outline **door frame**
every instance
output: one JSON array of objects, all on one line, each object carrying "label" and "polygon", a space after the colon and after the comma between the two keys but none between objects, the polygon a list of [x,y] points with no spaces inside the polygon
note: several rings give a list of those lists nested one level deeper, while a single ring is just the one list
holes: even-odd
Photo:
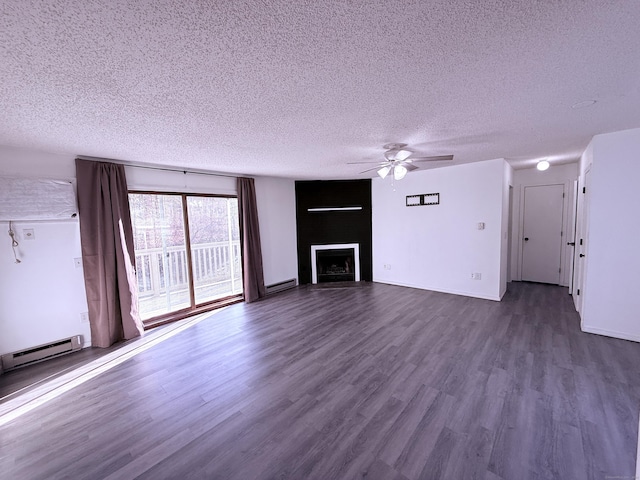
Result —
[{"label": "door frame", "polygon": [[[576,310],[580,315],[582,325],[582,313],[584,294],[584,288],[587,266],[587,262],[578,255],[582,254],[587,255],[588,251],[589,235],[589,206],[588,195],[590,195],[590,182],[591,164],[585,170],[583,174],[579,177],[577,210],[576,247],[574,250],[574,263],[576,267],[574,270],[574,290],[572,294],[573,299]],[[586,193],[580,194],[581,190]],[[582,238],[582,245],[579,244]]]},{"label": "door frame", "polygon": [[[145,330],[186,318],[193,315],[206,312],[229,305],[244,301],[244,283],[242,293],[236,294],[196,303],[194,278],[193,277],[194,268],[192,260],[191,238],[189,230],[189,220],[187,202],[188,197],[237,199],[237,194],[217,194],[186,192],[180,192],[130,189],[127,194],[167,196],[180,197],[185,240],[186,255],[187,259],[186,263],[190,305],[187,307],[170,311],[153,317],[142,320]],[[240,241],[240,276],[242,277],[243,258],[244,252]]]},{"label": "door frame", "polygon": [[552,285],[562,285],[564,269],[564,256],[566,232],[565,230],[567,221],[566,210],[566,201],[567,191],[565,183],[561,182],[542,185],[524,185],[522,189],[522,209],[523,221],[522,225],[523,231],[521,237],[521,275],[524,276],[524,252],[525,242],[523,241],[525,224],[526,222],[525,213],[527,209],[526,196],[526,189],[556,187],[560,186],[562,191],[562,203],[560,209],[560,234],[559,245],[558,272],[554,272],[554,276],[557,275],[557,283],[553,282],[548,283]]},{"label": "door frame", "polygon": [[[578,229],[577,230],[578,222],[578,202],[579,180],[574,180],[573,185],[571,203],[569,223],[569,233],[566,238],[567,246],[573,249],[573,253],[568,257],[569,269],[569,294],[573,296],[575,284],[575,274],[577,241]],[[569,244],[573,242],[573,246]]]},{"label": "door frame", "polygon": [[518,233],[516,241],[516,253],[517,257],[515,281],[522,281],[522,270],[523,252],[524,244],[523,240],[524,234],[524,195],[526,187],[563,185],[565,196],[563,200],[562,215],[563,220],[562,229],[562,246],[560,260],[561,275],[560,276],[560,286],[568,287],[569,279],[566,259],[568,255],[566,241],[568,229],[568,223],[570,204],[571,186],[574,180],[566,180],[564,181],[533,183],[522,184],[518,187],[520,190],[518,197],[519,201],[518,208]]}]

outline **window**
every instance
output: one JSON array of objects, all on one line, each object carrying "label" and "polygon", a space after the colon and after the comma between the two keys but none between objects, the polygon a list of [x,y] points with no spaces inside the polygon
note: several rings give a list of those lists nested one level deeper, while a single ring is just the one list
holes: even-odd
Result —
[{"label": "window", "polygon": [[243,295],[237,197],[131,192],[129,196],[133,229],[139,297],[139,309],[142,320],[155,319],[182,311],[188,312],[202,306]]},{"label": "window", "polygon": [[187,208],[189,223],[189,235],[191,243],[191,259],[195,291],[195,301],[197,305],[231,295],[242,293],[241,257],[240,252],[238,210],[237,198],[204,197],[188,196],[187,201]]}]

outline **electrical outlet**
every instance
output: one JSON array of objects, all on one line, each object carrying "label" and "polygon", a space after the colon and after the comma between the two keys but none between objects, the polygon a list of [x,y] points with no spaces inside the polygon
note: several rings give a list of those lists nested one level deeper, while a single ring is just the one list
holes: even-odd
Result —
[{"label": "electrical outlet", "polygon": [[471,273],[471,279],[476,280],[481,280],[481,273],[475,272],[473,273]]},{"label": "electrical outlet", "polygon": [[384,269],[387,270],[391,270],[391,265],[389,264],[384,264]]},{"label": "electrical outlet", "polygon": [[88,312],[82,312],[80,313],[81,323],[89,323],[89,316]]}]

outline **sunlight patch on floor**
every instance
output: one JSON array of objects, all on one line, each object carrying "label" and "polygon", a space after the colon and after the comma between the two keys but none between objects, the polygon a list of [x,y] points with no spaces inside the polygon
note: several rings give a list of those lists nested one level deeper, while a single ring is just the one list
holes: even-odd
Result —
[{"label": "sunlight patch on floor", "polygon": [[208,312],[183,320],[161,330],[157,333],[152,330],[140,338],[100,358],[79,367],[65,374],[54,378],[24,392],[0,404],[0,426],[4,425],[13,420],[107,371],[119,365],[129,359],[170,338],[227,308],[223,307],[213,312]]}]

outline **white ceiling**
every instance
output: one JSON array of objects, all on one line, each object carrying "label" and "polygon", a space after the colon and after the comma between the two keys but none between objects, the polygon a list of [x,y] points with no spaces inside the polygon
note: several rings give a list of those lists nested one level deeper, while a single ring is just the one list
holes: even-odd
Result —
[{"label": "white ceiling", "polygon": [[[640,127],[640,1],[464,0],[305,1],[105,0],[0,0],[0,144],[60,153],[110,158],[133,162],[254,175],[270,175],[304,179],[365,178],[363,167],[346,162],[382,159],[382,144],[403,141],[424,155],[455,154],[455,164],[505,157],[516,167],[530,166],[541,156],[556,162],[576,161],[594,134]],[[571,108],[575,103],[596,99],[593,107]]]}]

